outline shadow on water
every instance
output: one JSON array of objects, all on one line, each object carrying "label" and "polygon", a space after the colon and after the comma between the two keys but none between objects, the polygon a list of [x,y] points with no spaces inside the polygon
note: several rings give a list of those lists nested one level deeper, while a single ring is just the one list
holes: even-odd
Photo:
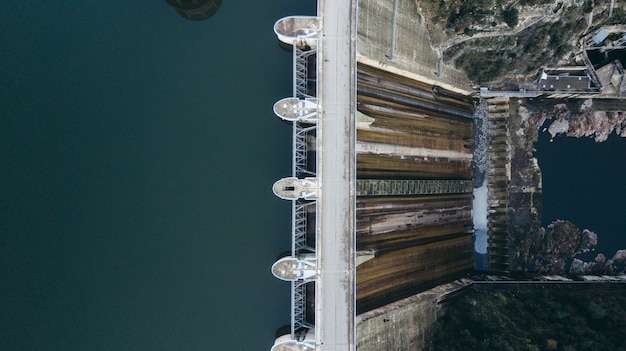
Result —
[{"label": "shadow on water", "polygon": [[204,20],[214,15],[219,10],[222,0],[200,0],[202,1],[194,0],[165,0],[171,6],[184,18],[194,21],[199,21]]}]

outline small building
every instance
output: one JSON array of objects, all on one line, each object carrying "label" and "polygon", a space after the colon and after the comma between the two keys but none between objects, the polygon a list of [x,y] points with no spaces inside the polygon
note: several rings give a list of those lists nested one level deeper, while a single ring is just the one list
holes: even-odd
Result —
[{"label": "small building", "polygon": [[609,36],[609,32],[605,29],[601,29],[599,32],[592,37],[592,41],[593,41],[595,45],[599,45],[603,43],[605,39]]},{"label": "small building", "polygon": [[557,70],[545,71],[541,73],[538,84],[538,91],[552,91],[573,92],[588,91],[592,89],[591,80],[586,70],[582,67],[577,69]]}]

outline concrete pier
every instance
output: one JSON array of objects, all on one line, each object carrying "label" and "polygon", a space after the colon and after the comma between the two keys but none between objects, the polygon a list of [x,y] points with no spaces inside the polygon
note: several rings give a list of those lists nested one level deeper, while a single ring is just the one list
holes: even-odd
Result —
[{"label": "concrete pier", "polygon": [[488,165],[487,174],[488,200],[489,204],[488,221],[488,240],[489,270],[497,272],[508,272],[510,264],[509,260],[508,233],[509,209],[508,205],[509,199],[509,186],[511,178],[511,160],[509,140],[509,99],[500,97],[488,99],[488,134],[489,146],[487,160]]}]

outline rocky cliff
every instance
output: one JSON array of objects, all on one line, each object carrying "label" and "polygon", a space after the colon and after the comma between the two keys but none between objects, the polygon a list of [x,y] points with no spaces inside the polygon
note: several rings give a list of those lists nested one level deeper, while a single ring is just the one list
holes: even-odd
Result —
[{"label": "rocky cliff", "polygon": [[626,112],[622,111],[598,111],[591,109],[592,104],[591,100],[587,100],[579,106],[569,106],[565,104],[559,104],[553,105],[546,110],[535,112],[540,115],[535,117],[550,123],[547,129],[553,138],[559,134],[564,134],[569,137],[590,137],[594,138],[596,142],[604,142],[612,132],[622,137],[626,137]]},{"label": "rocky cliff", "polygon": [[[626,256],[626,250],[619,250],[609,259],[602,253],[595,253],[595,248],[598,242],[598,235],[587,229],[582,230],[569,221],[557,220],[552,223],[546,228],[541,228],[538,233],[532,234],[529,241],[528,253],[526,257],[527,269],[547,274],[562,274],[569,273],[578,275],[583,274],[612,274],[623,273]],[[586,254],[593,251],[593,254]]]},{"label": "rocky cliff", "polygon": [[[512,133],[511,138],[512,157],[509,207],[513,209],[509,215],[509,248],[512,259],[511,271],[534,271],[546,274],[613,274],[624,272],[626,250],[619,250],[615,254],[594,252],[599,238],[593,231],[586,229],[582,230],[572,223],[564,220],[555,221],[545,228],[541,227],[541,171],[538,167],[533,155],[538,130],[548,123],[548,127],[543,127],[551,133],[552,137],[561,134],[573,137],[594,137],[597,143],[606,140],[612,132],[626,138],[626,113],[614,108],[598,111],[591,110],[592,100],[552,104],[547,101],[524,101],[517,106],[516,113],[511,116]],[[539,190],[531,193],[530,188]]]}]

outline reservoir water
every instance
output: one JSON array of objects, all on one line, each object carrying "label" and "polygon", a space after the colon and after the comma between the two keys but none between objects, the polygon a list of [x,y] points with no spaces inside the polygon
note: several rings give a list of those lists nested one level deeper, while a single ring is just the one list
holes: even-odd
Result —
[{"label": "reservoir water", "polygon": [[271,192],[272,182],[291,173],[291,129],[272,114],[272,104],[292,93],[292,54],[280,49],[271,28],[276,20],[286,15],[315,13],[315,1],[278,0],[269,2],[224,0],[217,14],[205,21],[195,22],[184,19],[163,1],[109,1],[16,3],[0,14],[1,72],[0,141],[2,151],[0,243],[0,350],[269,350],[277,328],[290,322],[289,285],[272,277],[270,267],[277,255],[290,248],[290,203],[277,199]]},{"label": "reservoir water", "polygon": [[596,251],[604,253],[609,258],[613,257],[616,250],[626,248],[626,223],[623,218],[626,211],[626,140],[613,134],[605,142],[596,143],[591,138],[570,138],[558,135],[551,143],[549,132],[540,133],[535,155],[542,171],[543,183],[543,201],[542,224],[545,227],[557,219],[569,220],[582,229],[590,229],[598,234],[598,246]]}]

